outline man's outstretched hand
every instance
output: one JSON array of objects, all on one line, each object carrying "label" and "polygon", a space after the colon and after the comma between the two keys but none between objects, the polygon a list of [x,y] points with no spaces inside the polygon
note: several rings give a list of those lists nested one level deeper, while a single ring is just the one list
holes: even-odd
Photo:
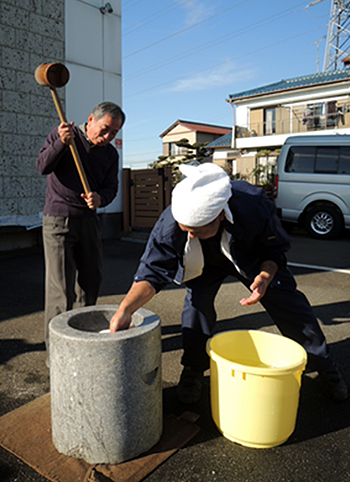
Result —
[{"label": "man's outstretched hand", "polygon": [[255,304],[259,302],[265,294],[267,289],[269,285],[273,279],[278,269],[278,267],[276,263],[272,261],[265,261],[261,266],[261,272],[255,278],[253,282],[250,286],[251,293],[250,297],[241,299],[239,303],[243,306],[250,306]]}]

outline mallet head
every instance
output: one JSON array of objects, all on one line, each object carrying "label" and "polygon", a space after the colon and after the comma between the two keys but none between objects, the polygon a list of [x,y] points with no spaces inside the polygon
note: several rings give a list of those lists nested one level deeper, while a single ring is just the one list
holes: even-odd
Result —
[{"label": "mallet head", "polygon": [[68,83],[69,79],[69,72],[66,66],[60,63],[53,63],[49,64],[42,64],[38,66],[35,72],[35,79],[39,84],[44,86],[48,86],[52,88],[59,88],[64,86]]}]

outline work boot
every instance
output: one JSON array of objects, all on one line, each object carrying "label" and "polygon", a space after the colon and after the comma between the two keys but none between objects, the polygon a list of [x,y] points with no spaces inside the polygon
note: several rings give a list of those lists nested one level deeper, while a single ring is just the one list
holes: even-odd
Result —
[{"label": "work boot", "polygon": [[177,396],[180,402],[187,404],[194,404],[200,400],[204,378],[203,372],[193,370],[189,367],[184,367],[180,379],[179,383],[177,387]]},{"label": "work boot", "polygon": [[319,375],[324,387],[325,393],[329,398],[335,401],[345,401],[348,397],[348,388],[343,377],[335,363],[326,369],[318,370]]}]

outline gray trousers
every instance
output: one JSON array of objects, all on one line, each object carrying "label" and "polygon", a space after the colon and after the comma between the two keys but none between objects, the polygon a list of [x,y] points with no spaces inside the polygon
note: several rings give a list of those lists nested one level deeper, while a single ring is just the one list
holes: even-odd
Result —
[{"label": "gray trousers", "polygon": [[47,351],[49,347],[49,322],[57,315],[72,309],[75,302],[77,308],[96,304],[102,280],[102,247],[100,223],[97,216],[83,218],[44,216],[43,221],[43,237],[45,260],[45,340]]}]

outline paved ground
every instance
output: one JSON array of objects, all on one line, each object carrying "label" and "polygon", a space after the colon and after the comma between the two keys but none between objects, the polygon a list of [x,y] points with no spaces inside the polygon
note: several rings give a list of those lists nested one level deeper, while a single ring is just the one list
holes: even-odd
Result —
[{"label": "paved ground", "polygon": [[[250,449],[228,441],[219,432],[211,419],[208,375],[202,400],[190,409],[201,415],[197,423],[201,429],[198,435],[186,446],[146,478],[146,482],[283,482],[309,482],[350,481],[350,401],[339,404],[328,401],[323,395],[317,378],[307,374],[303,380],[296,429],[288,441],[282,446],[266,450]],[[1,254],[0,259],[0,416],[48,392],[49,378],[46,366],[43,339],[43,264],[41,249],[27,252]],[[316,241],[305,237],[304,232],[294,231],[293,236],[293,247],[288,256],[300,289],[307,294],[322,325],[331,347],[350,386],[350,237],[349,233],[336,241]],[[180,317],[185,289],[171,286],[148,303],[147,308],[159,315],[162,321],[164,412],[179,415],[188,408],[178,403],[175,396],[175,388],[180,372],[181,343],[180,336]],[[107,240],[104,247],[104,278],[99,304],[118,304],[128,288],[144,245],[130,240]],[[255,328],[275,332],[275,328],[261,307],[243,308],[237,302],[247,291],[232,278],[223,285],[217,298],[218,330]],[[0,449],[0,482],[42,482],[46,480],[5,450]],[[312,266],[333,267],[340,271],[318,270]],[[308,268],[299,267],[306,264]]]}]

